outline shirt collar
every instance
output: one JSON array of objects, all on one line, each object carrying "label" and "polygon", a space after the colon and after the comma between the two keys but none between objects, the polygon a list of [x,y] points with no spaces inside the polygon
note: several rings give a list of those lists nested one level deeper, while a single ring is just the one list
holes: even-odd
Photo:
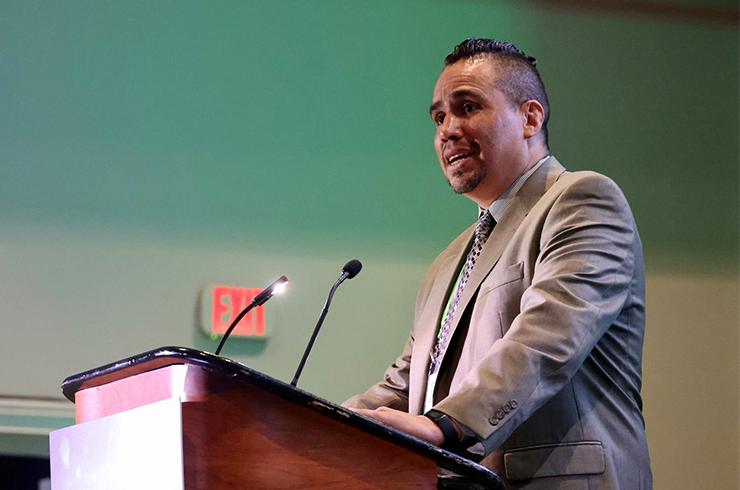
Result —
[{"label": "shirt collar", "polygon": [[[499,222],[504,213],[504,212],[517,193],[532,174],[550,158],[550,155],[548,154],[515,180],[505,192],[497,199],[493,202],[489,209],[495,221]],[[478,210],[478,218],[487,210],[479,207]]]}]

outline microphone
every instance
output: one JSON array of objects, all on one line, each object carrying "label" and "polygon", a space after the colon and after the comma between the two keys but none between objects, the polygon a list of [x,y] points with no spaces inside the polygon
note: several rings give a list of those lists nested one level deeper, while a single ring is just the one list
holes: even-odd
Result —
[{"label": "microphone", "polygon": [[240,320],[251,310],[255,307],[260,306],[267,302],[273,295],[281,293],[285,288],[287,286],[288,280],[286,276],[282,276],[254,298],[254,300],[244,309],[238,315],[231,324],[224,335],[214,355],[219,355],[220,352],[227,339]]},{"label": "microphone", "polygon": [[352,279],[361,271],[362,267],[362,263],[357,259],[353,259],[346,264],[343,268],[343,273],[347,273],[347,279]]},{"label": "microphone", "polygon": [[352,279],[359,273],[362,268],[362,264],[359,260],[353,259],[345,264],[342,271],[342,274],[332,288],[320,316],[306,349],[291,383],[291,386],[295,387],[301,374],[311,350],[326,316],[335,292],[339,286],[347,279]]}]

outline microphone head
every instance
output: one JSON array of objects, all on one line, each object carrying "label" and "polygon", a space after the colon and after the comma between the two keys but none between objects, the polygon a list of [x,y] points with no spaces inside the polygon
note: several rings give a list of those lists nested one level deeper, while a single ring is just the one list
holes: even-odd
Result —
[{"label": "microphone head", "polygon": [[345,264],[343,268],[343,272],[348,274],[346,278],[350,279],[354,277],[362,270],[362,264],[358,259],[354,259]]}]

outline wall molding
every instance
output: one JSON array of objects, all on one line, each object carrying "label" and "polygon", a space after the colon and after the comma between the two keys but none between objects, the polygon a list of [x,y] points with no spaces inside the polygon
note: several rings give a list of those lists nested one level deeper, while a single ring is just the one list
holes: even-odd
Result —
[{"label": "wall molding", "polygon": [[47,436],[49,432],[74,422],[75,414],[75,408],[74,404],[66,400],[40,398],[0,396],[0,434],[28,435],[33,436]]}]

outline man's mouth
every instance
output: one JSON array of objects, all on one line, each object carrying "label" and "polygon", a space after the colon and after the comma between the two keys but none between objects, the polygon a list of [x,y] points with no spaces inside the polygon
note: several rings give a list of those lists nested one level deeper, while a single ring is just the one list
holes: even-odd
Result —
[{"label": "man's mouth", "polygon": [[456,152],[447,158],[447,164],[451,166],[456,164],[458,162],[474,155],[474,151],[468,151],[466,152]]}]

